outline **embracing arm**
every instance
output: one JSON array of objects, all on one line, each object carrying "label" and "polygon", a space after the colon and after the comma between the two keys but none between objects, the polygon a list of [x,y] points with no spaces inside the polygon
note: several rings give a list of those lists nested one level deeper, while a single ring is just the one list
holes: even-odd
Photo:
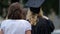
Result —
[{"label": "embracing arm", "polygon": [[25,27],[25,34],[31,34],[31,24],[27,21],[26,20]]},{"label": "embracing arm", "polygon": [[3,34],[3,30],[0,29],[0,34]]},{"label": "embracing arm", "polygon": [[31,30],[28,30],[24,33],[27,34],[31,34]]}]

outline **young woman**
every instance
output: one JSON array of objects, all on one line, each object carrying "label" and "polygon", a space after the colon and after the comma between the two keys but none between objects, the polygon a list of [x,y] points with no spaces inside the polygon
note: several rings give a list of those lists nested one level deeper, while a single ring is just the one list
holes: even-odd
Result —
[{"label": "young woman", "polygon": [[[27,4],[25,5],[29,7],[29,10],[28,10],[26,19],[31,23],[32,27],[32,32],[31,30],[32,34],[51,34],[52,31],[53,33],[54,28],[54,24],[53,23],[50,19],[43,15],[41,5],[42,7],[42,5],[44,1],[45,0],[28,0]],[[41,8],[41,9],[40,10],[40,8]]]},{"label": "young woman", "polygon": [[3,21],[1,25],[1,29],[0,34],[31,34],[31,26],[29,22],[25,20],[23,19],[25,19],[24,12],[22,9],[20,4],[16,2],[16,3],[11,4],[9,7],[7,17],[8,19]]},{"label": "young woman", "polygon": [[[35,11],[36,11],[36,9],[39,9],[39,8],[37,8],[35,9],[34,7],[32,11],[32,8],[30,8],[30,11],[28,11],[28,13],[27,13],[27,20],[31,23],[32,26],[32,31],[31,32],[32,32],[32,34],[51,34],[53,32],[55,27],[54,26],[53,22],[49,18],[41,14],[41,11],[38,12],[36,13]],[[38,10],[37,11],[38,11]]]}]

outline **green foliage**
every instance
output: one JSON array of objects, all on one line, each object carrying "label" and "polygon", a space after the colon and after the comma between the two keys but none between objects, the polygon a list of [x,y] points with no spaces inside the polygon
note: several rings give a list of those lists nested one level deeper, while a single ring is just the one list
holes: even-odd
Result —
[{"label": "green foliage", "polygon": [[1,0],[0,4],[4,6],[4,7],[8,6],[8,0],[2,0],[4,1]]},{"label": "green foliage", "polygon": [[51,13],[50,9],[53,8],[56,15],[59,15],[59,7],[58,9],[59,5],[59,0],[46,0],[42,7],[43,7],[43,11],[44,11],[46,15],[47,13],[47,15]]},{"label": "green foliage", "polygon": [[23,4],[24,4],[29,0],[22,0]]}]

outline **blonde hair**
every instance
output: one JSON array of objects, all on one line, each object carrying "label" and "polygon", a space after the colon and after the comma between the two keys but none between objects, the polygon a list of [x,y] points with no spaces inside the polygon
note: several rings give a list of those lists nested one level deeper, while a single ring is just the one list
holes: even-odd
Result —
[{"label": "blonde hair", "polygon": [[41,17],[43,16],[43,12],[41,7],[40,9],[40,13],[38,14],[34,14],[30,11],[29,7],[28,10],[27,14],[26,19],[30,21],[31,25],[36,25],[37,21],[37,18],[38,16]]}]

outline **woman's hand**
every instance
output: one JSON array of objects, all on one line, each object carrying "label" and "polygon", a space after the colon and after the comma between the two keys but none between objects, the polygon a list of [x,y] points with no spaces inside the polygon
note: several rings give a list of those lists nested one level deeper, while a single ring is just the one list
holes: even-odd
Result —
[{"label": "woman's hand", "polygon": [[24,33],[27,34],[31,34],[31,30],[28,30]]},{"label": "woman's hand", "polygon": [[1,28],[0,30],[0,34],[3,34],[3,30]]}]

